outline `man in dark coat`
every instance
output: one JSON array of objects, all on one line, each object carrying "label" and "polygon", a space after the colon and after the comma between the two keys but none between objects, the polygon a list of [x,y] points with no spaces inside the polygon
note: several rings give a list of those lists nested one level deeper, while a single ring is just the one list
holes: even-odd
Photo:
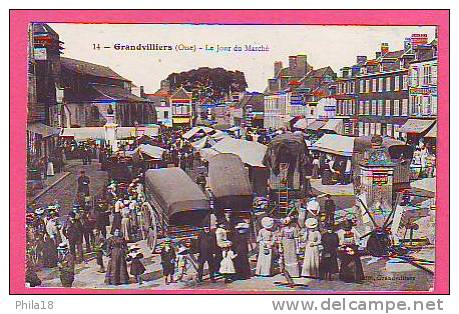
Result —
[{"label": "man in dark coat", "polygon": [[249,224],[242,222],[235,225],[235,231],[233,235],[233,247],[234,251],[237,255],[234,260],[234,264],[236,272],[235,279],[249,279],[252,275],[248,255],[249,252],[248,247],[248,235],[250,228]]},{"label": "man in dark coat", "polygon": [[67,244],[61,243],[58,249],[59,253],[58,265],[60,273],[60,280],[63,287],[72,287],[74,279],[75,273],[75,256],[70,252],[69,252]]},{"label": "man in dark coat", "polygon": [[101,233],[104,238],[108,237],[107,236],[107,231],[106,227],[110,225],[109,217],[110,213],[110,211],[108,208],[108,204],[104,200],[100,200],[97,205],[96,208],[96,227]]},{"label": "man in dark coat", "polygon": [[339,245],[339,239],[338,235],[334,232],[334,228],[331,224],[327,224],[325,228],[326,229],[326,233],[322,235],[322,240],[323,249],[320,261],[320,265],[319,270],[321,279],[325,279],[332,280],[334,274],[339,272],[338,265],[337,256],[338,256],[337,252]]},{"label": "man in dark coat", "polygon": [[83,237],[83,226],[81,222],[76,213],[73,210],[70,214],[70,218],[66,226],[63,231],[64,235],[68,240],[70,248],[70,253],[76,257],[76,262],[80,264],[83,260],[83,251],[82,247]]},{"label": "man in dark coat", "polygon": [[84,170],[80,172],[80,175],[78,179],[78,188],[77,193],[81,193],[85,195],[85,196],[89,196],[89,188],[90,180],[88,176],[87,177]]},{"label": "man in dark coat", "polygon": [[335,203],[329,194],[327,194],[326,197],[324,205],[325,221],[327,223],[331,225],[332,226],[334,225],[335,219],[334,221],[336,207]]},{"label": "man in dark coat", "polygon": [[214,277],[216,261],[216,257],[215,255],[217,252],[216,238],[214,233],[211,232],[209,227],[205,226],[200,234],[199,234],[197,242],[197,247],[199,251],[198,260],[198,280],[202,281],[204,265],[207,262],[208,265],[210,278],[213,283],[215,281]]}]

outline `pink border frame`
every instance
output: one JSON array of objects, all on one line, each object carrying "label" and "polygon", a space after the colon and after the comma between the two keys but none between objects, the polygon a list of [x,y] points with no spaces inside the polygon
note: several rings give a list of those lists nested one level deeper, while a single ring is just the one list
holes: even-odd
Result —
[{"label": "pink border frame", "polygon": [[[450,294],[449,260],[450,256],[449,239],[449,78],[449,10],[10,10],[10,175],[10,294],[292,294],[292,292],[277,291],[255,292],[236,292],[209,290],[145,290],[54,288],[26,288],[24,280],[25,240],[25,183],[27,95],[27,26],[30,22],[107,23],[137,23],[246,24],[299,24],[322,25],[438,25],[439,47],[439,86],[438,133],[438,172],[442,179],[437,181],[437,227],[437,243],[442,244],[436,248],[436,266],[434,290],[425,292],[398,291],[394,292],[365,291],[359,292],[343,292],[346,294]],[[340,292],[308,291],[307,294],[344,294]],[[301,295],[306,292],[293,292]]]}]

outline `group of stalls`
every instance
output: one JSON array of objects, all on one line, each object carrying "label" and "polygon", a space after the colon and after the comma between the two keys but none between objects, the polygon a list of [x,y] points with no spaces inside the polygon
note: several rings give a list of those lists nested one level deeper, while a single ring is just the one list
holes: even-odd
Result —
[{"label": "group of stalls", "polygon": [[251,209],[253,197],[250,181],[241,159],[235,154],[221,153],[209,159],[208,174],[208,187],[211,193],[202,190],[185,171],[178,167],[154,169],[147,170],[145,174],[145,191],[146,201],[142,206],[143,210],[148,212],[151,217],[151,224],[155,244],[158,237],[167,236],[179,241],[196,239],[198,234],[204,227],[209,226],[215,227],[216,221],[223,218],[224,209],[230,208],[233,216],[250,222],[252,213]]},{"label": "group of stalls", "polygon": [[[359,185],[360,163],[367,158],[366,153],[372,145],[370,136],[353,137],[335,134],[325,134],[309,147],[311,150],[331,158],[334,162],[333,166],[335,170],[341,173],[345,173],[350,170],[353,183]],[[405,188],[410,181],[410,164],[413,154],[413,148],[405,143],[385,136],[382,140],[382,145],[388,150],[391,160],[395,162],[394,177],[393,183],[396,189]],[[349,169],[349,165],[353,166]]]}]

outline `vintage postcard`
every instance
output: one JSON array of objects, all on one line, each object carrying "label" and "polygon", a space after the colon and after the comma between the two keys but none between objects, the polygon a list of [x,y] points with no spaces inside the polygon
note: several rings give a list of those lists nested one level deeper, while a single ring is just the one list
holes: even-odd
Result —
[{"label": "vintage postcard", "polygon": [[191,18],[169,11],[88,11],[81,15],[76,11],[11,11],[12,75],[11,132],[17,146],[11,147],[12,171],[11,237],[11,262],[19,267],[11,269],[11,292],[16,293],[211,293],[449,293],[449,18],[448,11],[189,11]]}]

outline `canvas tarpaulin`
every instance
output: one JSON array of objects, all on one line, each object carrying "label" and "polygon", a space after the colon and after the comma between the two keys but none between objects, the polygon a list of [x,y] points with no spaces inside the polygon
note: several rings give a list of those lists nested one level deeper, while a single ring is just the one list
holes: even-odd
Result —
[{"label": "canvas tarpaulin", "polygon": [[401,127],[400,127],[398,131],[404,133],[415,133],[417,134],[422,133],[430,128],[435,121],[433,120],[413,119],[408,119],[406,123]]},{"label": "canvas tarpaulin", "polygon": [[243,163],[256,167],[265,167],[262,161],[267,149],[266,146],[257,142],[231,138],[232,137],[226,137],[211,147],[218,152],[223,153],[232,153],[240,157]]},{"label": "canvas tarpaulin", "polygon": [[[180,217],[173,217],[183,213],[186,214],[193,211],[202,212],[195,215],[190,215],[193,217],[199,217],[199,219],[206,216],[210,210],[209,200],[196,183],[180,168],[175,167],[171,168],[150,169],[145,172],[145,182],[147,195],[147,199],[151,197],[156,201],[169,219],[175,219],[175,221],[180,221]],[[196,223],[201,223],[201,221],[189,221],[189,224]]]},{"label": "canvas tarpaulin", "polygon": [[352,157],[353,152],[354,148],[354,142],[355,138],[336,134],[325,134],[317,141],[313,144],[311,148],[323,152],[348,157]]}]

